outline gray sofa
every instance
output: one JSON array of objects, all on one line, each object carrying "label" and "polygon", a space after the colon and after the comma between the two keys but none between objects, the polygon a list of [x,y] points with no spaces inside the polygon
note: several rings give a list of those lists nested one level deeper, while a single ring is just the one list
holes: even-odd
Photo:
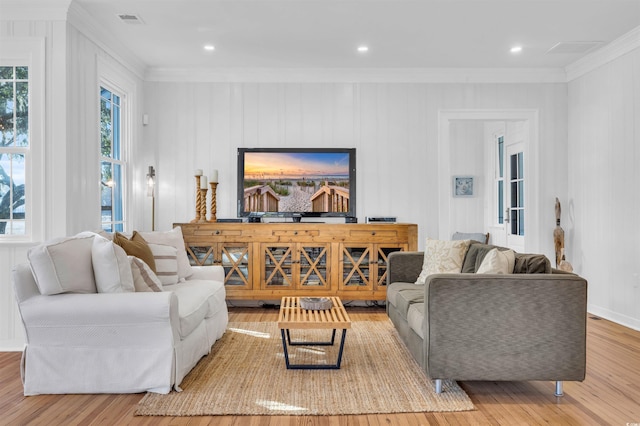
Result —
[{"label": "gray sofa", "polygon": [[428,277],[425,285],[414,284],[422,268],[423,252],[394,252],[388,257],[387,296],[387,313],[412,355],[435,384],[437,393],[442,392],[442,380],[528,381],[533,380],[556,381],[556,396],[562,395],[562,381],[582,381],[585,376],[586,354],[586,318],[587,282],[581,277],[552,269],[548,259],[542,255],[516,254],[514,273],[505,275],[475,273],[484,256],[493,246],[472,242],[466,254],[461,274],[433,274]]}]

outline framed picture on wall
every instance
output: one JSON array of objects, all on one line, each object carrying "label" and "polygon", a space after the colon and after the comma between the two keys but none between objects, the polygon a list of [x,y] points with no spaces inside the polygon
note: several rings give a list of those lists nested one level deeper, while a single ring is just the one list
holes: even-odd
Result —
[{"label": "framed picture on wall", "polygon": [[453,197],[474,197],[474,176],[453,176]]}]

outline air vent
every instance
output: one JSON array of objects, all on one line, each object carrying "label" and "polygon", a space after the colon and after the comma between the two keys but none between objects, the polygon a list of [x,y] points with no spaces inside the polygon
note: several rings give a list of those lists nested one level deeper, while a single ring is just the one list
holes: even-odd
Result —
[{"label": "air vent", "polygon": [[551,54],[584,54],[602,45],[604,43],[600,41],[586,41],[582,42],[562,42],[558,43],[548,50],[546,53]]},{"label": "air vent", "polygon": [[141,18],[137,15],[133,14],[118,14],[119,19],[123,22],[129,24],[137,25],[142,24],[144,23]]}]

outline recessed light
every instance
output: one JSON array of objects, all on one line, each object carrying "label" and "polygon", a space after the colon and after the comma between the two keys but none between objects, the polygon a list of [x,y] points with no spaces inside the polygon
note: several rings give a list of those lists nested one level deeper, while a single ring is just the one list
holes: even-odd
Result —
[{"label": "recessed light", "polygon": [[368,46],[364,45],[360,45],[362,46],[358,46],[357,50],[358,52],[363,53],[368,52],[369,49]]},{"label": "recessed light", "polygon": [[520,53],[522,50],[522,46],[515,46],[510,49],[510,52],[515,54],[516,53]]},{"label": "recessed light", "polygon": [[204,50],[209,51],[213,51],[215,50],[215,46],[210,44],[204,46]]}]

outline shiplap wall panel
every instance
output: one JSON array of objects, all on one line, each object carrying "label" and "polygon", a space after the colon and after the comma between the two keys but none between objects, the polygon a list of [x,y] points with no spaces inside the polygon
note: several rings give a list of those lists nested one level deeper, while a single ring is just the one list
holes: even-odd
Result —
[{"label": "shiplap wall panel", "polygon": [[640,129],[638,117],[640,109],[640,49],[636,49],[570,82],[568,86],[569,131],[568,160],[569,170],[568,191],[571,196],[569,215],[575,222],[575,231],[568,247],[568,257],[589,281],[589,307],[590,311],[635,328],[640,328],[640,250],[638,244],[640,237],[640,193],[637,189],[640,179],[637,165],[639,161]]}]

